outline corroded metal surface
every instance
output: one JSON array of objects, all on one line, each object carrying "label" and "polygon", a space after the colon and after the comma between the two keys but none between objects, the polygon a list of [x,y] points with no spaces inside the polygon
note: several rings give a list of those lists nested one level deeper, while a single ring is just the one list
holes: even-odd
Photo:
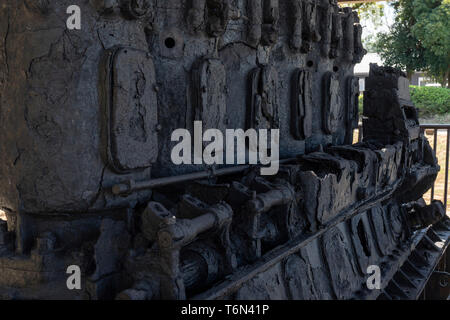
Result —
[{"label": "corroded metal surface", "polygon": [[[0,298],[165,299],[335,299],[418,298],[429,281],[439,283],[443,275],[433,273],[448,246],[450,229],[442,204],[437,201],[428,206],[420,199],[433,183],[440,168],[431,147],[421,131],[405,75],[394,69],[372,66],[364,102],[364,142],[353,145],[353,130],[358,126],[358,83],[352,68],[364,55],[358,16],[348,8],[339,8],[333,0],[203,0],[83,1],[81,30],[67,30],[64,22],[69,1],[4,1],[0,6],[0,205],[6,213],[6,221],[0,220]],[[201,165],[175,165],[171,160],[171,133],[178,128],[192,129],[194,120],[202,121],[205,129],[280,129],[280,171],[274,176],[259,176],[259,169],[251,166],[212,168]],[[366,285],[368,266],[379,266],[382,272],[381,290],[370,290]],[[68,290],[66,269],[73,265],[81,267],[81,290]]]}]

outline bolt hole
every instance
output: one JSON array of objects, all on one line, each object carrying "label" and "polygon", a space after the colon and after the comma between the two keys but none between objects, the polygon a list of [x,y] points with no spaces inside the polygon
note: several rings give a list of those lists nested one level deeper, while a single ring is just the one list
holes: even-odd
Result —
[{"label": "bolt hole", "polygon": [[308,61],[307,64],[307,66],[311,68],[312,67],[314,66],[314,62],[312,61]]},{"label": "bolt hole", "polygon": [[339,71],[339,67],[338,66],[334,66],[333,69],[334,72],[338,72]]},{"label": "bolt hole", "polygon": [[165,46],[170,49],[174,48],[176,44],[176,42],[174,38],[170,37],[169,37],[165,39]]}]

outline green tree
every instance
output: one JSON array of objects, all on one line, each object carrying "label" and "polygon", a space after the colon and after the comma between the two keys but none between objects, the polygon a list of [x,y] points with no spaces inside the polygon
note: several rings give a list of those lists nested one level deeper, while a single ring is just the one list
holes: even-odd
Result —
[{"label": "green tree", "polygon": [[426,58],[429,63],[429,72],[442,83],[446,83],[450,87],[449,79],[450,71],[450,0],[414,0],[413,14],[416,18],[416,22],[412,28],[412,32],[421,43],[426,50]]},{"label": "green tree", "polygon": [[370,20],[375,27],[380,27],[383,23],[382,19],[384,15],[384,3],[368,2],[363,3],[351,4],[346,3],[343,5],[350,7],[357,12],[361,20]]},{"label": "green tree", "polygon": [[396,12],[396,18],[390,33],[382,33],[378,35],[375,44],[376,51],[381,55],[387,65],[399,68],[406,70],[409,76],[415,71],[424,71],[435,78],[444,86],[449,86],[450,64],[450,0],[398,0],[392,4]]},{"label": "green tree", "polygon": [[[371,31],[375,31],[383,25],[384,9],[384,3],[370,2],[366,2],[357,4],[345,3],[341,6],[350,7],[357,12],[362,24],[364,28],[368,28],[363,24],[368,21],[371,25],[370,26]],[[364,32],[362,41],[365,48],[367,50],[370,52],[375,52],[374,50],[376,49],[374,45],[375,40],[375,36],[374,32]]]}]

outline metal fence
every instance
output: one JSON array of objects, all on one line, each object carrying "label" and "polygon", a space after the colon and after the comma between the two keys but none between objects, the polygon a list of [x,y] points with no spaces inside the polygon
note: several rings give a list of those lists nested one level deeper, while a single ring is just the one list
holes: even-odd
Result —
[{"label": "metal fence", "polygon": [[[430,198],[429,196],[430,201],[435,200],[436,192],[436,184],[441,184],[441,180],[443,176],[444,192],[442,200],[449,213],[449,179],[450,135],[450,124],[425,124],[421,126],[422,133],[425,133],[427,137],[432,138],[432,146],[436,153],[438,157],[441,168],[441,172],[438,179],[435,183],[432,188]],[[358,135],[358,141],[362,141],[363,133],[362,129],[362,125],[360,125]],[[441,148],[444,146],[444,149]]]},{"label": "metal fence", "polygon": [[[449,178],[449,166],[450,144],[450,124],[442,124],[444,125],[436,124],[429,124],[425,125],[421,125],[422,132],[428,133],[425,131],[432,131],[433,141],[433,149],[438,154],[438,147],[439,135],[442,131],[442,133],[446,133],[445,144],[445,158],[444,163],[440,162],[442,171],[445,167],[444,178],[444,197],[443,201],[446,208],[448,204]],[[435,190],[436,184],[432,186],[431,195],[431,200],[435,200]]]}]

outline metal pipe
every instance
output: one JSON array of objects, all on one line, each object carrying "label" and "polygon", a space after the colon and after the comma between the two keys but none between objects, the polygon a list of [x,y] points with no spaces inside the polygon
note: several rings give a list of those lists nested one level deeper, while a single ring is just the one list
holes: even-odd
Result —
[{"label": "metal pipe", "polygon": [[[252,165],[245,165],[241,166],[219,169],[215,169],[183,175],[177,176],[168,177],[137,182],[133,180],[130,180],[120,184],[114,185],[112,188],[112,193],[115,195],[122,195],[141,190],[153,189],[170,185],[184,182],[228,175],[240,173],[245,171],[256,166]],[[285,164],[296,159],[284,159],[286,160],[274,161],[280,164]]]}]

